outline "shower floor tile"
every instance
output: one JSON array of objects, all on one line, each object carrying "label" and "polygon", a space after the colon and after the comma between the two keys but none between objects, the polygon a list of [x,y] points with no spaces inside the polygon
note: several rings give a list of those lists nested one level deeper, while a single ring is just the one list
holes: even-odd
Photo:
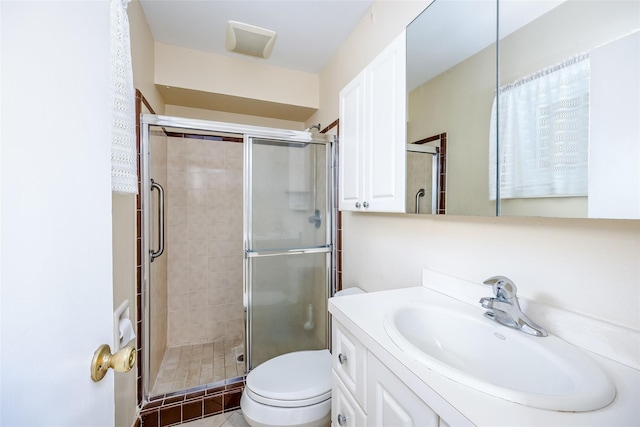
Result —
[{"label": "shower floor tile", "polygon": [[152,390],[151,395],[163,394],[186,389],[244,375],[245,367],[244,362],[238,362],[236,358],[238,353],[244,354],[243,338],[219,341],[209,343],[166,348],[157,378]]}]

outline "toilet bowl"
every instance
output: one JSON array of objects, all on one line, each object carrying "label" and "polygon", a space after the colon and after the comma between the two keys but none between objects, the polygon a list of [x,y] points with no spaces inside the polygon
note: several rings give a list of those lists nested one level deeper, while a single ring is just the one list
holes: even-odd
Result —
[{"label": "toilet bowl", "polygon": [[[331,356],[328,349],[309,351],[301,351],[284,354],[269,360],[256,367],[247,376],[240,404],[244,418],[251,427],[326,427],[331,425]],[[336,293],[335,297],[364,293],[360,288],[350,288]]]},{"label": "toilet bowl", "polygon": [[240,404],[243,415],[249,425],[253,427],[324,427],[330,425],[331,399],[331,357],[329,351],[325,350],[303,351],[284,354],[264,362],[249,373],[246,379],[246,385],[242,395]]}]

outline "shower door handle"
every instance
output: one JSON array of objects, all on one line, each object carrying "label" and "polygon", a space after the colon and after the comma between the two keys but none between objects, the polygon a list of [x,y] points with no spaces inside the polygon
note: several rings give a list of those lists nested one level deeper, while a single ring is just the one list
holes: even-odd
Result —
[{"label": "shower door handle", "polygon": [[245,250],[245,258],[264,257],[287,255],[311,254],[318,253],[327,253],[332,251],[332,246],[330,245],[314,248],[299,249],[267,250],[260,252],[252,250]]},{"label": "shower door handle", "polygon": [[151,179],[151,191],[155,189],[159,192],[158,207],[158,215],[159,219],[158,234],[158,246],[159,244],[158,251],[150,250],[150,259],[152,263],[156,258],[162,255],[164,251],[165,218],[164,209],[164,190],[162,186]]}]

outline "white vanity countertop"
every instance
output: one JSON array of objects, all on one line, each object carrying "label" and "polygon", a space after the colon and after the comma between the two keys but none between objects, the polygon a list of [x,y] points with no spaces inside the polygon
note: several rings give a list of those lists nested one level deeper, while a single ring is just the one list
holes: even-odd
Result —
[{"label": "white vanity countertop", "polygon": [[[409,288],[333,298],[329,299],[329,312],[358,339],[399,378],[403,381],[452,427],[462,425],[493,426],[640,426],[640,371],[585,350],[610,376],[614,382],[617,390],[616,398],[610,405],[599,410],[587,412],[561,412],[539,409],[510,402],[469,388],[427,368],[403,352],[388,336],[383,325],[383,319],[389,311],[411,302],[450,300],[450,296],[419,286]],[[478,303],[478,315],[482,316],[483,310]],[[452,405],[457,411],[450,409]]]}]

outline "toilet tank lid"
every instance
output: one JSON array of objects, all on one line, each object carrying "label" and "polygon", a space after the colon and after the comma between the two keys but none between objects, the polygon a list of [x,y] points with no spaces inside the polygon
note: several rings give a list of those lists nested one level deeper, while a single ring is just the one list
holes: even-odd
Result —
[{"label": "toilet tank lid", "polygon": [[335,297],[339,297],[344,296],[353,295],[365,293],[365,291],[358,287],[349,287],[351,288],[346,288],[339,291],[334,294]]},{"label": "toilet tank lid", "polygon": [[325,394],[331,390],[331,357],[329,350],[323,350],[294,352],[278,356],[263,363],[250,372],[246,379],[246,387],[254,393],[269,399],[285,401],[295,401],[313,398]]}]

